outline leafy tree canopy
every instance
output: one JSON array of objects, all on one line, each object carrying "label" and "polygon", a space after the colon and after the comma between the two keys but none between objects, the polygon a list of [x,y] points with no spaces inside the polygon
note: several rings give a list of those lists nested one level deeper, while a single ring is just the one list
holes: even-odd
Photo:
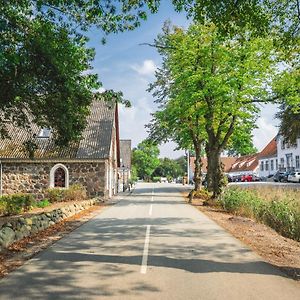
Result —
[{"label": "leafy tree canopy", "polygon": [[186,169],[183,168],[181,164],[180,164],[175,160],[167,158],[162,158],[164,159],[160,159],[160,163],[159,165],[154,171],[152,175],[154,177],[165,177],[173,179],[184,175]]},{"label": "leafy tree canopy", "polygon": [[145,140],[138,144],[138,146],[133,150],[132,159],[132,163],[135,168],[137,172],[137,176],[142,179],[149,180],[157,166],[159,165],[160,161],[158,157],[159,155],[159,151],[158,146],[149,140]]},{"label": "leafy tree canopy", "polygon": [[[205,143],[208,160],[208,172],[212,177],[215,192],[221,180],[220,155],[229,145],[239,147],[239,151],[246,151],[242,147],[249,143],[259,109],[257,103],[269,101],[270,96],[266,86],[271,78],[275,68],[275,55],[271,39],[259,37],[255,38],[250,37],[247,32],[241,32],[233,38],[220,35],[219,29],[212,22],[204,25],[198,24],[191,25],[187,31],[166,24],[163,30],[163,34],[155,41],[155,45],[163,58],[162,68],[156,73],[156,81],[149,87],[160,106],[160,110],[154,114],[154,118],[149,126],[151,136],[158,134],[158,139],[167,136],[180,142],[179,145],[193,145],[197,161],[200,163],[201,148]],[[235,141],[240,138],[244,141],[240,144]],[[195,176],[200,167],[196,165]],[[248,133],[243,132],[247,127]],[[235,134],[236,138],[232,138]]]}]

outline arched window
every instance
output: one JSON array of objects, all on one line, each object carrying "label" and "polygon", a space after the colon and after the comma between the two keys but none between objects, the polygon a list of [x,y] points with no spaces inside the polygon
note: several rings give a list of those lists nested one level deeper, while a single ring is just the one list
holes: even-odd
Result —
[{"label": "arched window", "polygon": [[53,188],[57,187],[60,188],[68,188],[69,186],[69,173],[67,167],[62,164],[57,164],[51,169],[50,174],[50,187]]},{"label": "arched window", "polygon": [[60,166],[60,168],[57,168],[54,173],[54,187],[65,187],[65,173],[64,168],[63,170]]}]

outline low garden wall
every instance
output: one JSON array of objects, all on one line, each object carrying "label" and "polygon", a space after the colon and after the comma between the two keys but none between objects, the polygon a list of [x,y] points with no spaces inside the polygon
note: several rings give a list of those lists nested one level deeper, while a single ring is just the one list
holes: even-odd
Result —
[{"label": "low garden wall", "polygon": [[87,200],[69,204],[60,208],[52,209],[54,210],[33,215],[29,217],[20,217],[3,224],[0,229],[0,251],[4,248],[6,248],[13,243],[23,238],[37,233],[49,227],[50,226],[76,214],[94,205],[99,202],[99,199],[95,199]]}]

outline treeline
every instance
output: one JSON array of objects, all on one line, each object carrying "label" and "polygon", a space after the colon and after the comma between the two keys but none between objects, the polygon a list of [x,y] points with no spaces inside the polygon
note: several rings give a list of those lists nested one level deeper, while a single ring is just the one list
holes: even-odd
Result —
[{"label": "treeline", "polygon": [[152,180],[156,181],[163,177],[167,178],[170,181],[177,178],[185,175],[187,169],[187,165],[185,157],[181,157],[177,159],[163,158],[159,158],[159,150],[158,146],[149,140],[145,140],[139,144],[133,151],[132,156],[132,180],[142,179],[148,181]]}]

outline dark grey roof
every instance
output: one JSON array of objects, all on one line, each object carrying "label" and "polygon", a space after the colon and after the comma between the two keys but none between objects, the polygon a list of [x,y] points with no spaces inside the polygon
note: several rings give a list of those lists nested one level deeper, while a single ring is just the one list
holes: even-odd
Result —
[{"label": "dark grey roof", "polygon": [[[91,105],[90,114],[87,119],[87,125],[82,134],[82,137],[80,141],[71,143],[68,147],[59,147],[55,145],[51,133],[49,138],[36,138],[35,140],[39,148],[35,151],[34,159],[99,159],[108,158],[109,156],[115,117],[115,111],[116,105],[99,100],[94,100]],[[37,137],[42,129],[34,124],[30,124],[31,132],[27,130],[15,127],[11,125],[8,126],[8,131],[11,139],[4,139],[0,140],[0,159],[29,159],[28,154],[24,149],[23,143],[28,140],[35,134]]]},{"label": "dark grey roof", "polygon": [[122,160],[120,164],[122,166],[120,167],[125,166],[125,167],[130,169],[131,167],[131,140],[120,140],[120,160]]}]

